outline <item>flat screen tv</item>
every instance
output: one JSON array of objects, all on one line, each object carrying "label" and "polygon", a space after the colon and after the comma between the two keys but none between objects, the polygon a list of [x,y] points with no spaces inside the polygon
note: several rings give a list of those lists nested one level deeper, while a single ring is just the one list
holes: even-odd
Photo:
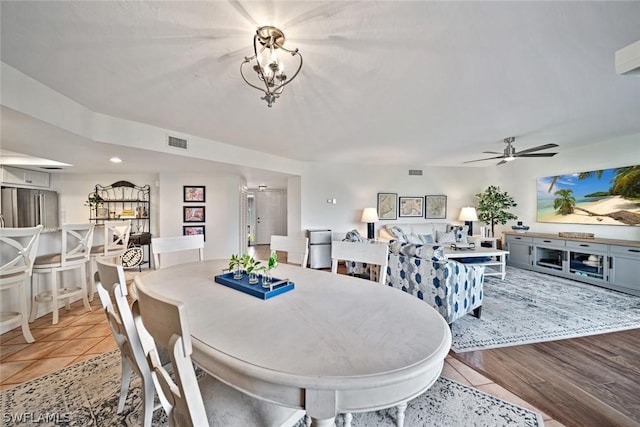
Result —
[{"label": "flat screen tv", "polygon": [[556,176],[537,178],[537,222],[614,225],[623,225],[640,226],[640,165],[599,170]]}]

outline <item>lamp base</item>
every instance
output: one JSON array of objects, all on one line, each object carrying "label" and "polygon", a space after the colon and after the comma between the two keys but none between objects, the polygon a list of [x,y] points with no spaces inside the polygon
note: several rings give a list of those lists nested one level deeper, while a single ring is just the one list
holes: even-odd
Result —
[{"label": "lamp base", "polygon": [[465,221],[465,225],[469,226],[468,227],[468,235],[471,236],[473,235],[473,221]]},{"label": "lamp base", "polygon": [[373,239],[375,238],[374,233],[375,235],[374,228],[374,223],[367,223],[367,238],[369,239]]}]

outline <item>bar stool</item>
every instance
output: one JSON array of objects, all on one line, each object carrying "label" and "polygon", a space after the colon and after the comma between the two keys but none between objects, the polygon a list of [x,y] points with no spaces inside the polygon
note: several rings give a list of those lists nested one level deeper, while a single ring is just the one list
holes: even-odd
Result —
[{"label": "bar stool", "polygon": [[[39,303],[52,302],[53,319],[52,324],[58,324],[58,317],[59,301],[63,300],[67,309],[70,309],[70,298],[81,295],[86,311],[92,311],[88,301],[87,288],[86,265],[89,260],[95,224],[66,224],[62,226],[61,243],[61,253],[38,256],[34,262],[32,282],[33,293],[33,302],[29,321],[33,322],[37,316]],[[78,270],[80,274],[80,285],[72,285],[66,282],[59,288],[57,280],[58,272]],[[39,281],[35,281],[37,275],[46,275],[51,274],[51,290],[39,291]]]},{"label": "bar stool", "polygon": [[0,326],[20,322],[23,335],[27,343],[31,343],[35,341],[30,331],[27,320],[28,316],[27,300],[25,288],[31,277],[34,261],[36,257],[40,234],[43,226],[39,224],[37,227],[23,228],[0,228],[1,257],[2,261],[0,268],[0,290],[18,288],[18,293],[20,312],[6,312],[0,313]]},{"label": "bar stool", "polygon": [[96,290],[96,285],[94,277],[97,270],[97,258],[100,257],[108,259],[112,258],[117,265],[121,263],[120,257],[124,254],[127,249],[132,225],[130,220],[124,221],[108,221],[104,223],[104,244],[91,247],[90,261],[89,288],[89,301],[93,301]]}]

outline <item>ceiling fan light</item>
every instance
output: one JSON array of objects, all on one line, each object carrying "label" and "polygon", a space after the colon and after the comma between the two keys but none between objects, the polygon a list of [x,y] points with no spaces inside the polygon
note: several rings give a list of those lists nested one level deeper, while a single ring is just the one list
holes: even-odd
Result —
[{"label": "ceiling fan light", "polygon": [[511,161],[515,160],[517,158],[511,155],[508,156],[503,159],[508,162]]}]

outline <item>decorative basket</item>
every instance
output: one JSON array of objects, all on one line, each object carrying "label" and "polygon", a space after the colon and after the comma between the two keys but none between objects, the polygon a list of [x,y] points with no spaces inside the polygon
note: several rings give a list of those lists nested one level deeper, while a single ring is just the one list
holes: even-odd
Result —
[{"label": "decorative basket", "polygon": [[594,239],[596,234],[592,233],[574,232],[560,232],[558,233],[559,237],[575,238],[590,239]]}]

